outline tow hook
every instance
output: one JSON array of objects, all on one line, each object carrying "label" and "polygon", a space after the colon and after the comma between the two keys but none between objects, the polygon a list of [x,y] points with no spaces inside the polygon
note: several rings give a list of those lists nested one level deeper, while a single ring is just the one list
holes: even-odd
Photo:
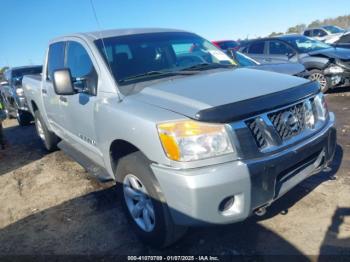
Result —
[{"label": "tow hook", "polygon": [[267,207],[267,205],[265,206],[260,207],[255,210],[255,214],[258,216],[264,216],[266,214],[267,210],[268,205]]}]

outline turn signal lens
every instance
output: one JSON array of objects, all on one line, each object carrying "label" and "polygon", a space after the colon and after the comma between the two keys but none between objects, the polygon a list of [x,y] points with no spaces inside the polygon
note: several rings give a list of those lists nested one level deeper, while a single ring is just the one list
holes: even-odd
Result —
[{"label": "turn signal lens", "polygon": [[177,161],[190,161],[202,159],[225,154],[233,152],[233,148],[229,139],[224,125],[210,124],[190,120],[186,121],[182,121],[158,124],[157,126],[160,139],[164,150],[168,158]]}]

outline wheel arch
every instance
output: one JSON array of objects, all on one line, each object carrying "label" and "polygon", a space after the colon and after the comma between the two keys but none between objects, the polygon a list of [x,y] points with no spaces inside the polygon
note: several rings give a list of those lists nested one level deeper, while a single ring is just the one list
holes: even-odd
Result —
[{"label": "wheel arch", "polygon": [[38,109],[39,111],[39,109],[36,103],[34,102],[36,101],[31,100],[31,101],[32,112],[35,113]]},{"label": "wheel arch", "polygon": [[115,140],[111,142],[109,149],[109,154],[110,164],[114,175],[117,176],[116,172],[119,160],[123,157],[124,157],[134,152],[138,151],[142,153],[142,151],[136,146],[128,141],[121,139],[115,139]]}]

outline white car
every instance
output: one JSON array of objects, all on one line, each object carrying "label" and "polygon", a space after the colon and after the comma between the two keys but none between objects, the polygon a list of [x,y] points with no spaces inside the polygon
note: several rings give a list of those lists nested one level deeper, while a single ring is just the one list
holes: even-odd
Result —
[{"label": "white car", "polygon": [[305,30],[303,34],[306,36],[311,37],[329,44],[332,44],[338,40],[346,31],[346,30],[343,29],[337,26],[329,25],[325,25],[327,26],[323,26],[316,28],[309,28]]}]

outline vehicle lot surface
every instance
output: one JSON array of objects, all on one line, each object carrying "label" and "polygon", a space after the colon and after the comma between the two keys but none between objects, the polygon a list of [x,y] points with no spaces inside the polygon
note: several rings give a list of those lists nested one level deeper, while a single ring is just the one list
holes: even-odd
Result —
[{"label": "vehicle lot surface", "polygon": [[338,146],[332,170],[311,177],[275,203],[264,217],[253,217],[244,222],[233,225],[190,229],[187,235],[172,247],[162,250],[156,250],[142,245],[131,231],[121,211],[113,183],[101,184],[90,178],[83,168],[60,151],[48,154],[42,148],[33,126],[19,128],[15,120],[6,120],[5,125],[5,135],[8,139],[9,147],[0,153],[0,255],[19,254],[80,254],[111,255],[126,254],[131,255],[178,254],[214,254],[218,255],[233,254],[293,254],[306,255],[329,254],[350,254],[350,88],[329,94],[327,98],[329,106],[337,115]]}]

